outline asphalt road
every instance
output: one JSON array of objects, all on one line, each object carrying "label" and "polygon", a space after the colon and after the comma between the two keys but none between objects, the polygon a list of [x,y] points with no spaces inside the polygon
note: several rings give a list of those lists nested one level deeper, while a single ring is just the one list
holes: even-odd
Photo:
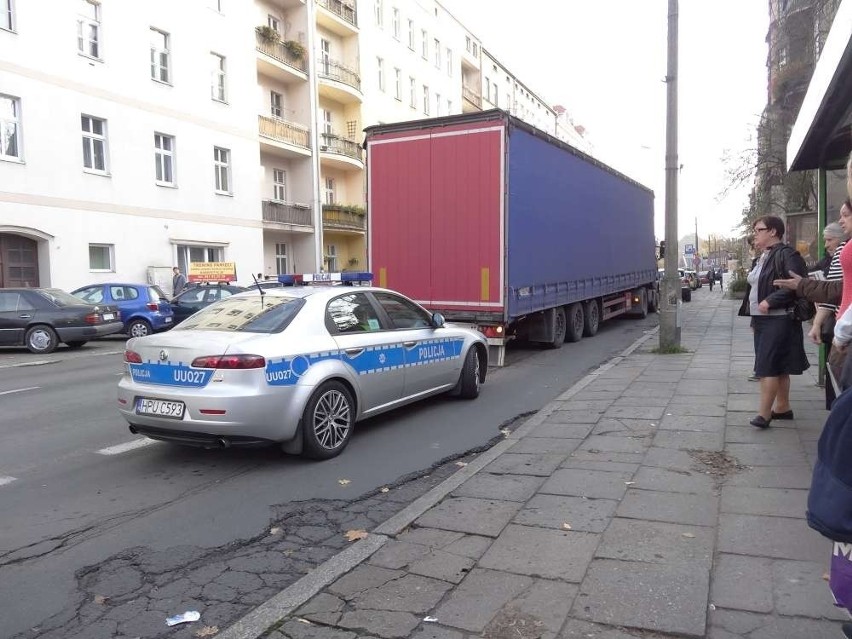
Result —
[{"label": "asphalt road", "polygon": [[656,315],[643,320],[615,320],[602,325],[598,336],[553,351],[525,345],[510,350],[505,369],[492,369],[479,399],[472,402],[440,397],[361,423],[346,451],[339,458],[319,463],[283,455],[276,449],[234,450],[201,450],[154,443],[130,434],[115,408],[115,387],[122,368],[123,340],[114,338],[92,343],[77,352],[61,349],[48,356],[34,356],[21,349],[0,349],[0,585],[1,637],[40,636],[30,628],[62,626],[62,618],[74,618],[85,596],[81,583],[90,573],[131,552],[186,553],[190,549],[217,549],[259,537],[280,514],[299,502],[329,502],[338,510],[379,488],[487,444],[499,435],[500,427],[543,406],[587,373],[657,324]]}]

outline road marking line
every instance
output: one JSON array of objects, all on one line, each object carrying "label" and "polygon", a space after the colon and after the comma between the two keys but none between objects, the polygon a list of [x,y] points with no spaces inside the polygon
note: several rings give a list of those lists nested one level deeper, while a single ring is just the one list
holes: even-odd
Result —
[{"label": "road marking line", "polygon": [[10,364],[0,366],[0,368],[11,368],[15,367],[36,366],[44,365],[49,364],[58,363],[58,360],[36,360],[32,361],[29,361]]},{"label": "road marking line", "polygon": [[27,387],[25,388],[17,389],[5,391],[0,391],[0,395],[5,395],[23,392],[40,389],[42,387]]},{"label": "road marking line", "polygon": [[0,476],[0,486],[12,483],[12,482],[16,481],[17,478],[8,476]]},{"label": "road marking line", "polygon": [[158,441],[146,438],[135,440],[122,444],[102,449],[97,451],[98,454],[107,455],[116,455],[157,443]]}]

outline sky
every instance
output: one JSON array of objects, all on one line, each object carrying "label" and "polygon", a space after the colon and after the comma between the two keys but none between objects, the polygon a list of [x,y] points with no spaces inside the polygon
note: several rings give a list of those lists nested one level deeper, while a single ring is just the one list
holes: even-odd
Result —
[{"label": "sky", "polygon": [[[565,105],[576,123],[585,127],[596,157],[655,191],[655,231],[658,238],[664,237],[666,92],[668,0],[440,0],[442,5],[480,39],[484,47],[549,105]],[[766,59],[767,55],[768,3],[764,0],[681,0],[679,4],[678,115],[678,160],[681,167],[678,180],[678,237],[694,232],[697,219],[699,237],[740,235],[735,229],[748,202],[749,183],[722,198],[726,185],[724,156],[737,156],[753,145],[754,131],[767,97]]]}]

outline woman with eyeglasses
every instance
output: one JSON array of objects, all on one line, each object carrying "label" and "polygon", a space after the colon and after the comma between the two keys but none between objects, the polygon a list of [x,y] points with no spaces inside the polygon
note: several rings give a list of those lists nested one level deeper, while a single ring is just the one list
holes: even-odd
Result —
[{"label": "woman with eyeglasses", "polygon": [[793,319],[789,310],[795,302],[795,292],[772,285],[775,279],[789,278],[791,273],[803,275],[807,272],[806,264],[800,254],[783,242],[785,228],[783,220],[775,216],[762,216],[753,223],[754,245],[759,257],[747,278],[748,284],[740,315],[750,316],[754,337],[755,359],[755,374],[760,380],[760,403],[757,415],[749,423],[760,429],[768,428],[773,419],[790,420],[795,417],[789,401],[790,375],[800,375],[810,366],[804,350],[802,323]]}]

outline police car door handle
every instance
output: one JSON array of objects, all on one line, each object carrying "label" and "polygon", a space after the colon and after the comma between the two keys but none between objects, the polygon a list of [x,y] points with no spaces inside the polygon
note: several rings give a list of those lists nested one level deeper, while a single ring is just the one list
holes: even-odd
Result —
[{"label": "police car door handle", "polygon": [[348,356],[352,357],[356,357],[364,352],[364,348],[354,348],[350,349],[346,349],[345,352]]},{"label": "police car door handle", "polygon": [[403,342],[403,346],[406,348],[412,348],[417,345],[417,341],[409,341],[407,342]]}]

